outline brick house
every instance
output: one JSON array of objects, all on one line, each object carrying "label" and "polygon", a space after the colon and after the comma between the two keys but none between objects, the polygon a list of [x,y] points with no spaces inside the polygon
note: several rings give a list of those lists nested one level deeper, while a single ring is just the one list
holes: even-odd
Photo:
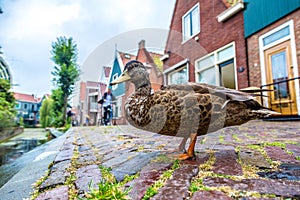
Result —
[{"label": "brick house", "polygon": [[29,125],[34,125],[39,124],[39,118],[40,120],[39,114],[40,108],[44,99],[49,98],[49,95],[45,95],[41,98],[37,98],[35,95],[31,94],[26,94],[15,92],[14,91],[14,96],[16,101],[17,119],[18,123],[20,120],[20,118],[24,118],[23,119],[24,124]]},{"label": "brick house", "polygon": [[[300,102],[299,79],[286,82],[281,82],[299,77],[300,27],[300,1],[275,1],[269,0],[261,1],[247,0],[241,1],[217,0],[213,1],[195,0],[176,0],[164,56],[160,58],[164,64],[164,84],[178,84],[188,82],[201,82],[236,89],[243,89],[249,87],[260,87],[275,90],[263,94],[269,96],[262,99],[264,105],[285,115],[300,115]],[[275,82],[280,82],[276,85],[269,85]],[[269,10],[273,12],[265,12]]]},{"label": "brick house", "polygon": [[[264,94],[268,96],[263,99],[264,105],[285,115],[300,115],[300,92],[299,88],[300,64],[300,1],[273,1],[269,0],[259,1],[245,0],[246,8],[244,11],[245,31],[245,36],[248,49],[249,82],[251,86],[266,88],[275,90]],[[272,10],[272,12],[264,12],[267,10]]]},{"label": "brick house", "polygon": [[81,82],[80,85],[80,102],[78,110],[79,112],[77,116],[77,120],[79,124],[84,125],[96,125],[98,118],[99,109],[97,101],[99,100],[99,87],[100,83],[98,82],[91,81],[87,81],[85,82]]},{"label": "brick house", "polygon": [[168,37],[165,50],[165,54],[162,58],[164,65],[164,84],[177,84],[189,82],[203,82],[215,85],[220,85],[231,88],[236,89],[244,88],[249,86],[249,82],[246,53],[246,46],[244,37],[243,20],[243,15],[242,11],[244,4],[238,3],[232,6],[224,0],[207,1],[201,0],[177,0],[175,4]]},{"label": "brick house", "polygon": [[[100,70],[100,74],[99,81],[89,81],[83,82],[83,80],[80,84],[79,101],[80,102],[75,111],[72,111],[76,114],[76,118],[77,124],[84,125],[97,125],[99,122],[102,116],[102,108],[98,103],[105,91],[106,90],[111,68],[106,66],[102,66]],[[88,118],[88,122],[87,124],[87,120]]]}]

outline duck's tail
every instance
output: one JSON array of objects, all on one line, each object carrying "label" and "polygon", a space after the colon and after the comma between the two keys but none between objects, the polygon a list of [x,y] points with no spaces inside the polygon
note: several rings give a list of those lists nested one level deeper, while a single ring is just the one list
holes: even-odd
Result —
[{"label": "duck's tail", "polygon": [[275,111],[273,111],[267,108],[262,108],[258,110],[253,110],[250,112],[257,114],[262,116],[260,117],[269,117],[271,115],[280,115],[282,114]]}]

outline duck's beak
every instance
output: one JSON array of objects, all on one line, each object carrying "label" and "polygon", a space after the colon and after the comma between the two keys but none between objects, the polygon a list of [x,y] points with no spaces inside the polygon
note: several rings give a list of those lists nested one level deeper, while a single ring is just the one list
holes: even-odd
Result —
[{"label": "duck's beak", "polygon": [[131,79],[130,76],[129,76],[127,71],[124,71],[119,77],[110,83],[110,85],[113,85],[128,81]]}]

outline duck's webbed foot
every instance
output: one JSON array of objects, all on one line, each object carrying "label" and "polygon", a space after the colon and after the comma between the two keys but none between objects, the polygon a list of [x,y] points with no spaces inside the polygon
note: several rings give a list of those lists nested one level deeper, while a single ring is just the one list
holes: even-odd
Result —
[{"label": "duck's webbed foot", "polygon": [[184,160],[191,159],[195,158],[195,154],[194,150],[197,139],[197,133],[194,133],[190,135],[191,141],[187,152],[184,153],[179,156],[179,160]]}]

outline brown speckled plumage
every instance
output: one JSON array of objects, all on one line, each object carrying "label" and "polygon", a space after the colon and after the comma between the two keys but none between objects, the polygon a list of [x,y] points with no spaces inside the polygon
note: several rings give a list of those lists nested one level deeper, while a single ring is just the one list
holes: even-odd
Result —
[{"label": "brown speckled plumage", "polygon": [[[251,96],[246,93],[221,87],[213,86],[205,84],[195,83],[190,83],[179,85],[174,85],[164,86],[158,91],[151,93],[151,89],[150,85],[149,76],[143,64],[137,61],[132,61],[127,64],[121,77],[126,75],[128,77],[125,81],[129,80],[134,84],[136,89],[134,93],[129,96],[125,104],[125,111],[126,117],[129,123],[134,126],[141,129],[165,135],[175,136],[187,138],[192,134],[203,135],[207,133],[215,131],[227,126],[238,125],[242,124],[250,120],[260,118],[272,114],[265,109]],[[117,79],[113,84],[119,83]]]}]

